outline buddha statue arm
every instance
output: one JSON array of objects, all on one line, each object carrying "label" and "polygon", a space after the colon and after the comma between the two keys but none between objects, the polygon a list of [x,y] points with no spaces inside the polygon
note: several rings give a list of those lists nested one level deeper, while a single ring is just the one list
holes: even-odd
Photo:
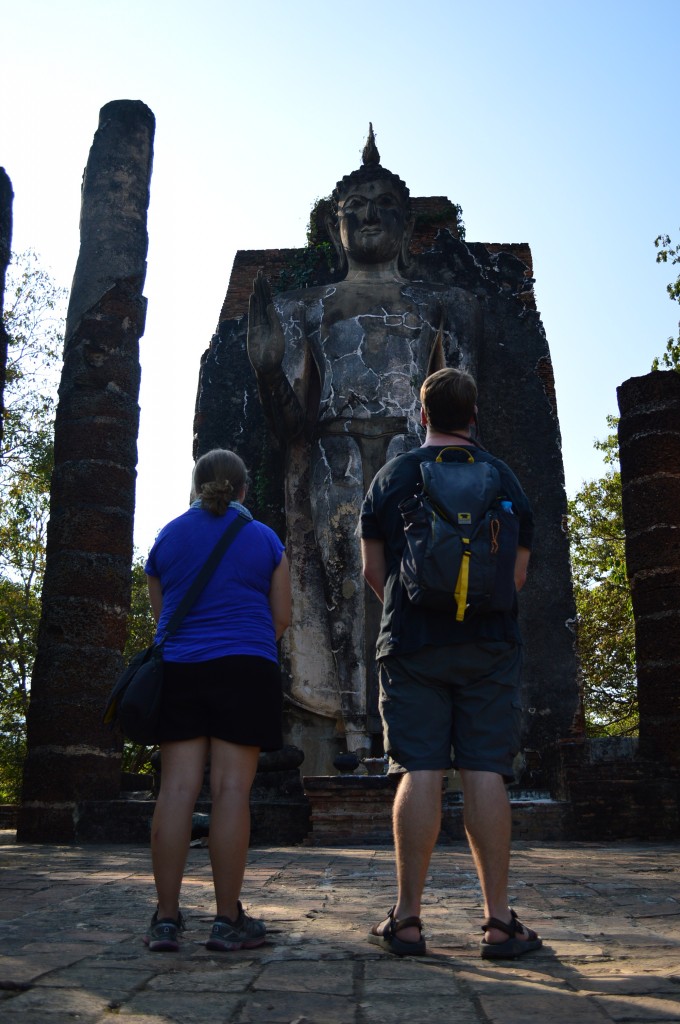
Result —
[{"label": "buddha statue arm", "polygon": [[285,351],[285,340],[283,330],[272,301],[271,291],[267,279],[259,270],[250,296],[247,348],[249,358],[257,377],[259,393],[264,412],[277,437],[282,440],[298,436],[304,424],[304,411],[282,368]]}]

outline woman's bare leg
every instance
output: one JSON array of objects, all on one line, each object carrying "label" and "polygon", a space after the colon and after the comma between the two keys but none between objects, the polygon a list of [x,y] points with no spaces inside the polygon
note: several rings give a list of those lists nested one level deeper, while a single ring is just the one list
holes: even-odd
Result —
[{"label": "woman's bare leg", "polygon": [[250,793],[258,764],[259,747],[238,745],[211,737],[210,744],[210,781],[212,802],[209,841],[209,849],[216,899],[217,914],[233,921],[238,917],[238,903],[245,871],[250,835]]},{"label": "woman's bare leg", "polygon": [[209,747],[206,737],[184,741],[161,743],[161,786],[152,820],[151,847],[153,871],[158,897],[158,917],[177,919],[180,891],[191,837],[192,819],[195,803],[203,783],[204,771]]}]

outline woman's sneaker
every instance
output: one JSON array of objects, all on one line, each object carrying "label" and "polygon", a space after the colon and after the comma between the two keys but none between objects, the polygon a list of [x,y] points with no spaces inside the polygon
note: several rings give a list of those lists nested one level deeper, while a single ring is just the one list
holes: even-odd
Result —
[{"label": "woman's sneaker", "polygon": [[177,919],[167,918],[159,919],[157,911],[153,915],[152,919],[143,941],[148,946],[149,950],[155,952],[179,950],[179,934],[185,930],[184,918],[179,911]]},{"label": "woman's sneaker", "polygon": [[239,900],[238,905],[239,913],[236,921],[232,921],[228,918],[223,916],[217,916],[214,921],[210,935],[206,943],[206,949],[222,951],[235,951],[243,948],[248,949],[256,948],[265,942],[266,928],[263,921],[254,919],[244,912]]}]

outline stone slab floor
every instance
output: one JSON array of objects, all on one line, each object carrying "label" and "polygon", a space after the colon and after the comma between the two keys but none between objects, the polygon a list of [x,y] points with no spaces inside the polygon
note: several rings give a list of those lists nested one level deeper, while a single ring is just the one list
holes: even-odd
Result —
[{"label": "stone slab floor", "polygon": [[542,934],[545,948],[518,961],[490,962],[479,959],[480,892],[465,845],[436,848],[423,913],[429,950],[428,957],[396,959],[365,942],[367,927],[382,918],[394,899],[392,849],[262,847],[252,848],[243,896],[247,909],[268,921],[269,942],[258,950],[216,955],[204,948],[213,909],[207,849],[191,848],[182,899],[189,927],[180,953],[150,954],[140,939],[155,905],[148,852],[141,846],[17,846],[13,832],[0,832],[0,1021],[15,1024],[105,1024],[392,1024],[452,1021],[458,1024],[594,1024],[680,1021],[680,847],[666,843],[565,844],[517,843],[513,849],[512,901],[523,919]]}]

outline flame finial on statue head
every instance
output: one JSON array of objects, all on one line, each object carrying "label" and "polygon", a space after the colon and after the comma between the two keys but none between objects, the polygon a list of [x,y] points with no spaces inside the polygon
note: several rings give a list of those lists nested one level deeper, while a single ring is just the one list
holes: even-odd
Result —
[{"label": "flame finial on statue head", "polygon": [[362,153],[362,166],[344,177],[337,184],[331,196],[335,207],[354,188],[359,188],[365,182],[378,179],[382,179],[391,184],[401,196],[405,207],[409,207],[409,189],[401,179],[380,164],[380,155],[376,145],[373,125],[369,121],[369,134]]},{"label": "flame finial on statue head", "polygon": [[372,122],[369,122],[369,133],[362,154],[362,163],[364,166],[369,165],[380,165],[380,155],[375,141],[375,137],[373,129]]}]

